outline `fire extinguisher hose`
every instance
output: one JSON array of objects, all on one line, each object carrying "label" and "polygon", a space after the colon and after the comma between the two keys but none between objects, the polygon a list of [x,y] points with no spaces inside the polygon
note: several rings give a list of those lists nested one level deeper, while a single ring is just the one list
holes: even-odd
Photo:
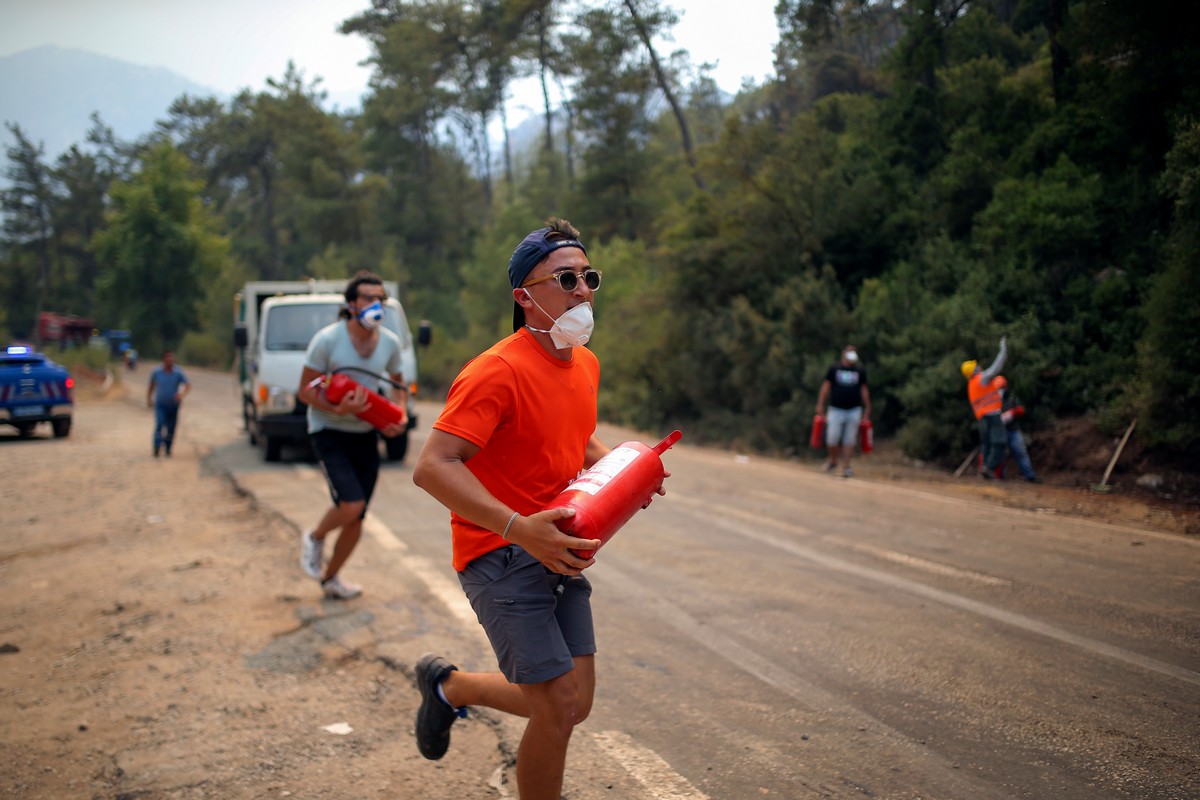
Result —
[{"label": "fire extinguisher hose", "polygon": [[329,373],[332,374],[353,371],[360,372],[387,383],[396,388],[401,389],[406,389],[407,387],[401,383],[399,383],[384,375],[366,369],[354,366],[338,367]]}]

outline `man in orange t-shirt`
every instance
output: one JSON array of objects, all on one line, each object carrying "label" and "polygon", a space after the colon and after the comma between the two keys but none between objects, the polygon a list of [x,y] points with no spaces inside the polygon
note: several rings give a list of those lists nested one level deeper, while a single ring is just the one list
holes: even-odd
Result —
[{"label": "man in orange t-shirt", "polygon": [[609,450],[595,435],[600,364],[585,346],[592,332],[591,302],[602,275],[591,267],[577,230],[565,220],[552,219],[517,245],[508,265],[514,308],[514,333],[469,362],[453,383],[446,404],[414,466],[413,481],[451,510],[454,569],[497,655],[500,673],[464,673],[444,658],[426,654],[415,667],[422,698],[415,727],[418,746],[425,758],[440,759],[448,747],[451,725],[470,705],[481,705],[529,718],[517,755],[517,781],[521,800],[559,800],[570,732],[590,713],[595,687],[595,644],[590,601],[591,585],[581,573],[595,561],[578,557],[571,550],[592,550],[601,543],[564,534],[553,524],[574,514],[572,509],[543,510],[580,471],[594,464]]}]

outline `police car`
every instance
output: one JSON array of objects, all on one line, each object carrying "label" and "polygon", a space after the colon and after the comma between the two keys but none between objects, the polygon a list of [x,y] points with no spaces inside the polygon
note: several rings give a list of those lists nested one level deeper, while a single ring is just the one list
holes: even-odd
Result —
[{"label": "police car", "polygon": [[27,345],[9,345],[0,355],[0,423],[15,427],[22,438],[32,436],[38,423],[49,422],[56,438],[69,436],[72,422],[74,380],[67,369]]}]

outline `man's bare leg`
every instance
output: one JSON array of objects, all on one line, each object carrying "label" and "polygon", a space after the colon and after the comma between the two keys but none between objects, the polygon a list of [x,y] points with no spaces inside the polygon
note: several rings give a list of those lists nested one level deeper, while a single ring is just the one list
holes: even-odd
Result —
[{"label": "man's bare leg", "polygon": [[561,676],[539,684],[513,685],[501,673],[473,673],[451,672],[442,683],[442,691],[453,706],[483,706],[528,718],[529,722],[518,749],[517,764],[517,784],[522,800],[558,800],[561,792],[567,747],[573,728],[589,716],[594,696],[595,678],[594,655],[575,658],[575,669]]}]

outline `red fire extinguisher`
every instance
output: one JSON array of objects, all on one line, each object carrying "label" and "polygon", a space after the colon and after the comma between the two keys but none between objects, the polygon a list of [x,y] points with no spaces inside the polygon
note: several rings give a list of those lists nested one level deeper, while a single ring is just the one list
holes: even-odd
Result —
[{"label": "red fire extinguisher", "polygon": [[873,450],[873,427],[869,418],[863,418],[859,424],[858,437],[859,446],[863,454],[870,454]]},{"label": "red fire extinguisher", "polygon": [[[546,508],[574,508],[575,516],[555,521],[556,525],[565,533],[584,539],[599,539],[602,546],[641,508],[645,506],[662,485],[665,472],[660,456],[682,437],[677,429],[653,447],[634,441],[621,443],[572,481]],[[596,550],[573,551],[581,558],[591,558]]]},{"label": "red fire extinguisher", "polygon": [[820,414],[815,414],[813,420],[810,441],[810,446],[814,449],[819,449],[825,446],[825,430],[826,420],[824,416]]},{"label": "red fire extinguisher", "polygon": [[[364,386],[368,399],[366,407],[355,415],[377,428],[382,429],[393,423],[403,423],[407,421],[407,414],[404,408],[392,402],[383,396]],[[323,389],[325,397],[330,403],[337,404],[349,393],[362,385],[346,376],[335,372],[327,376],[322,376],[309,383],[310,388]]]}]

